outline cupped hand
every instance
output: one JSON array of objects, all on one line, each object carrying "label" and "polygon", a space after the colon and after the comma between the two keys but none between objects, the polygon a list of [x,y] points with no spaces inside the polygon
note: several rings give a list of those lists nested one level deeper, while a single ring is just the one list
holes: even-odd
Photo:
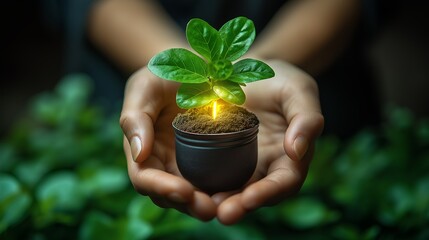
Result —
[{"label": "cupped hand", "polygon": [[216,216],[216,203],[206,194],[197,190],[187,181],[180,174],[176,164],[174,141],[175,137],[171,124],[179,109],[176,104],[175,96],[179,84],[159,79],[149,72],[147,68],[143,68],[129,78],[126,86],[123,107],[120,118],[120,122],[124,135],[124,149],[127,160],[129,177],[136,191],[151,198],[154,203],[163,208],[173,208],[204,221],[212,219]]},{"label": "cupped hand", "polygon": [[277,203],[298,192],[306,177],[309,165],[313,155],[315,139],[319,136],[323,129],[324,121],[320,108],[317,84],[311,77],[295,67],[282,61],[266,61],[274,70],[277,75],[273,78],[248,84],[244,89],[247,97],[245,107],[256,114],[260,121],[258,140],[258,162],[256,170],[246,187],[237,192],[217,193],[211,197],[218,204],[217,217],[220,222],[227,225],[235,223],[241,219],[245,214],[260,207]]},{"label": "cupped hand", "polygon": [[260,121],[258,140],[259,150],[257,169],[247,185],[241,191],[215,194],[211,197],[197,190],[179,174],[175,160],[174,135],[171,125],[173,119],[179,111],[174,98],[179,84],[157,78],[144,68],[134,74],[127,83],[123,108],[120,121],[124,134],[124,148],[127,158],[129,175],[135,189],[140,193],[148,196],[160,207],[173,208],[202,220],[209,220],[215,217],[223,224],[232,224],[237,222],[247,213],[260,207],[276,203],[298,192],[305,179],[313,153],[315,140],[323,130],[323,117],[320,110],[317,85],[311,77],[295,67],[281,61],[268,62],[276,73],[274,78],[249,84],[244,88],[247,98],[245,107],[256,114]]}]

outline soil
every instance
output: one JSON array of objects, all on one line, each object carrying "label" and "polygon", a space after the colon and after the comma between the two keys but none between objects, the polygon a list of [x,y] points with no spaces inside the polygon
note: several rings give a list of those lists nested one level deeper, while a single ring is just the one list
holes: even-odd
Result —
[{"label": "soil", "polygon": [[173,125],[180,130],[187,132],[206,134],[227,133],[240,131],[251,128],[259,124],[259,121],[255,114],[250,112],[244,108],[238,106],[220,102],[218,100],[218,111],[216,119],[213,119],[212,114],[212,105],[203,107],[190,109],[183,113],[178,114],[173,121]]}]

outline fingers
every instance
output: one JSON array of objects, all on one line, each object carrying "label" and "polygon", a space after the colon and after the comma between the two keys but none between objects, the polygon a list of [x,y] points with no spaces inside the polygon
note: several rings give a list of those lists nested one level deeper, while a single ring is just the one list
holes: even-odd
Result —
[{"label": "fingers", "polygon": [[175,94],[178,84],[166,83],[155,77],[144,68],[131,77],[127,83],[123,107],[120,119],[120,124],[124,134],[124,149],[127,159],[129,175],[135,189],[141,194],[149,196],[155,204],[162,207],[173,208],[204,221],[212,219],[216,214],[216,205],[207,194],[195,191],[194,187],[187,181],[181,177],[177,170],[174,159],[174,145],[172,132],[170,128],[172,118],[177,112],[175,104]]},{"label": "fingers", "polygon": [[162,164],[151,156],[142,163],[138,163],[129,161],[128,167],[131,180],[136,191],[143,195],[148,195],[154,203],[163,208],[174,208],[180,211],[203,221],[207,221],[213,218],[216,214],[216,205],[207,194],[195,191],[194,187],[188,182],[182,178],[165,172],[162,168]]},{"label": "fingers", "polygon": [[140,112],[133,112],[126,109],[121,115],[120,124],[125,136],[124,147],[130,151],[132,160],[136,162],[140,162],[148,158],[152,150],[154,138],[154,132],[153,121],[147,113],[139,111]]},{"label": "fingers", "polygon": [[242,194],[236,194],[227,199],[220,205],[219,206],[217,212],[217,217],[219,221],[220,222],[225,225],[230,225],[234,224],[240,220],[248,211],[241,203]]},{"label": "fingers", "polygon": [[285,135],[284,144],[284,148],[286,152],[290,158],[296,161],[300,161],[308,152],[316,139],[321,133],[323,129],[324,121],[323,117],[320,113],[316,112],[303,112],[295,114],[290,123]]},{"label": "fingers", "polygon": [[[277,112],[281,113],[286,121],[287,128],[284,140],[284,149],[290,158],[296,161],[300,160],[308,150],[310,146],[323,130],[324,120],[321,110],[319,99],[318,87],[315,81],[312,77],[301,70],[289,64],[279,61],[269,62],[276,72],[276,77],[272,79],[266,80],[267,85],[263,92],[258,84],[263,84],[264,82],[254,82],[251,88],[247,88],[249,95],[247,103],[256,109],[260,109],[264,111]],[[279,109],[274,103],[278,103]],[[271,119],[263,119],[267,122]],[[268,92],[273,94],[266,94]]]},{"label": "fingers", "polygon": [[157,92],[162,92],[159,86],[160,84],[154,81],[148,70],[144,68],[135,74],[128,80],[125,92],[124,101],[120,119],[120,125],[128,142],[123,143],[130,146],[131,155],[133,160],[137,162],[141,162],[148,157],[152,149],[154,138],[154,122],[157,120],[158,114],[161,111],[162,105],[160,97],[154,97],[153,94]]},{"label": "fingers", "polygon": [[289,99],[283,101],[283,113],[288,123],[288,127],[285,135],[284,144],[284,148],[289,157],[293,160],[297,161],[301,160],[308,151],[315,140],[322,132],[324,125],[324,119],[321,111],[317,86],[314,80],[307,75],[303,75],[299,80],[302,81],[293,89],[282,95]]},{"label": "fingers", "polygon": [[211,196],[212,199],[216,205],[219,205],[228,198],[233,195],[238,193],[240,191],[232,191],[230,192],[223,192],[217,193]]},{"label": "fingers", "polygon": [[132,180],[135,189],[141,194],[145,195],[161,197],[169,199],[174,202],[185,203],[190,201],[194,190],[191,184],[182,178],[173,175],[157,169],[151,168],[138,171],[133,175]]},{"label": "fingers", "polygon": [[185,214],[187,214],[202,221],[207,221],[211,220],[215,217],[216,213],[216,206],[207,194],[201,192],[195,191],[192,200],[188,203],[183,203],[171,201],[167,199],[152,196],[151,198],[154,203],[158,206],[164,208],[173,208]]},{"label": "fingers", "polygon": [[[311,77],[300,70],[290,65],[275,62],[272,66],[276,67],[276,79],[269,82],[273,93],[269,97],[266,105],[257,100],[264,98],[263,92],[256,88],[251,88],[249,93],[254,97],[250,105],[268,112],[275,112],[282,121],[286,130],[283,141],[283,149],[279,149],[283,156],[279,158],[273,158],[268,154],[264,154],[264,160],[268,166],[266,177],[248,186],[240,193],[232,195],[228,193],[217,194],[212,197],[215,202],[219,204],[217,214],[219,221],[226,225],[233,224],[240,220],[245,214],[259,207],[278,203],[287,197],[295,194],[299,191],[306,176],[308,168],[314,149],[314,142],[323,130],[324,120],[320,107],[317,84]],[[279,108],[273,107],[272,101],[278,104]],[[269,119],[263,119],[267,123]]]},{"label": "fingers", "polygon": [[[299,190],[304,180],[306,169],[299,169],[300,168],[286,166],[285,161],[291,161],[283,159],[274,164],[276,169],[264,178],[250,185],[242,192],[225,199],[218,207],[218,220],[222,223],[226,225],[234,224],[244,217],[245,214],[260,207],[277,203],[287,197],[296,194]],[[298,169],[297,171],[291,170],[292,169]]]},{"label": "fingers", "polygon": [[216,205],[208,195],[204,193],[196,191],[195,193],[194,191],[194,196],[193,200],[189,206],[188,205],[188,210],[190,215],[199,219],[203,221],[207,221],[213,219],[216,215],[217,210],[217,206]]}]

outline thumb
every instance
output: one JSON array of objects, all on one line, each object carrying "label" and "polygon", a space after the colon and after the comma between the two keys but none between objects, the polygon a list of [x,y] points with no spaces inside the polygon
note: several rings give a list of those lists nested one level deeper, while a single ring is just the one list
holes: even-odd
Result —
[{"label": "thumb", "polygon": [[295,115],[291,120],[288,128],[285,135],[284,146],[286,152],[291,159],[298,161],[302,159],[309,149],[312,144],[321,133],[323,129],[324,122],[324,118],[320,112],[303,112]]},{"label": "thumb", "polygon": [[129,145],[123,148],[131,152],[132,159],[136,162],[141,162],[149,157],[150,153],[151,153],[154,139],[154,131],[153,122],[150,116],[144,112],[140,111],[138,112],[122,112],[120,119],[120,124],[125,136],[127,141],[124,141],[124,145],[128,144]]},{"label": "thumb", "polygon": [[147,76],[148,72],[146,68],[142,68],[130,77],[126,84],[124,98],[123,106],[120,118],[120,125],[125,135],[124,144],[124,149],[128,158],[130,155],[135,162],[140,162],[148,158],[152,150],[154,139],[154,122],[157,115],[155,104],[148,104],[150,99],[155,99],[151,93],[156,89],[152,86],[149,86],[152,82],[150,78]]}]

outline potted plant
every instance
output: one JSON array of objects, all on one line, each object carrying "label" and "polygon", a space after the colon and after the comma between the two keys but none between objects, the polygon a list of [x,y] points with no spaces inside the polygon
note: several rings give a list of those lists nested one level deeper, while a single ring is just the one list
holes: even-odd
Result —
[{"label": "potted plant", "polygon": [[187,23],[186,34],[187,40],[194,51],[202,56],[201,57],[187,49],[175,48],[160,52],[151,59],[148,65],[149,70],[155,75],[163,79],[181,83],[176,96],[176,101],[179,108],[188,110],[183,113],[179,113],[172,123],[176,138],[176,158],[178,167],[182,175],[195,186],[208,193],[234,190],[243,186],[252,175],[256,167],[257,159],[257,135],[259,122],[256,115],[239,106],[245,103],[246,96],[242,88],[248,83],[273,77],[275,72],[266,64],[261,61],[253,59],[245,59],[239,60],[249,49],[255,38],[255,28],[253,22],[245,17],[238,17],[228,21],[218,31],[202,19],[192,19]]}]

